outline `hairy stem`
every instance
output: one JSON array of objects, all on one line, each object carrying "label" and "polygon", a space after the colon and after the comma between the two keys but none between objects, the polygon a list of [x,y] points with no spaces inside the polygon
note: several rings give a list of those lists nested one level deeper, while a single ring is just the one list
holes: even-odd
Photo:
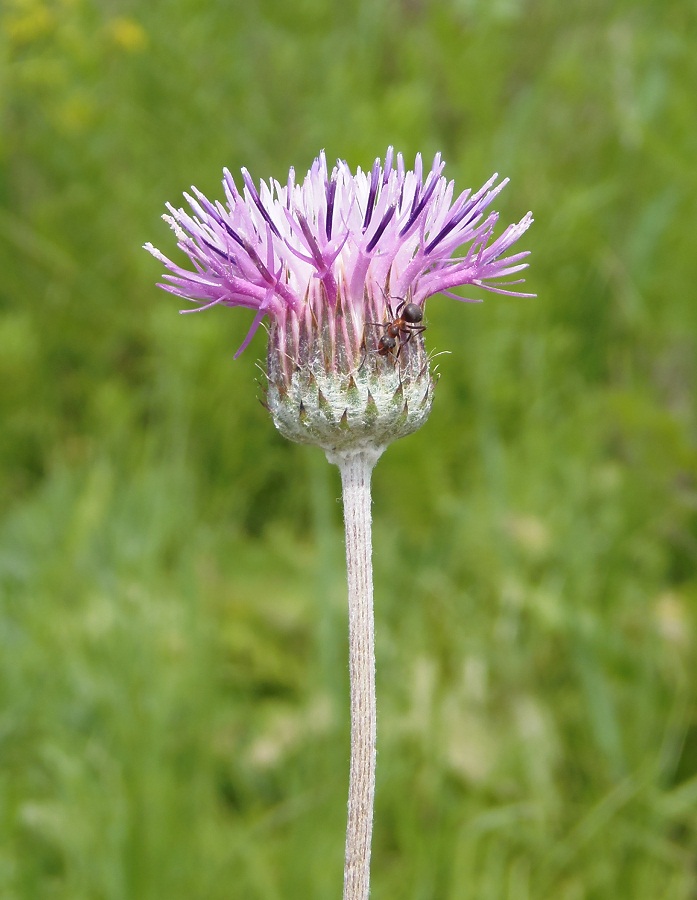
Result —
[{"label": "hairy stem", "polygon": [[348,582],[351,743],[347,830],[346,834],[343,900],[367,900],[369,893],[371,844],[375,788],[376,736],[375,657],[373,599],[370,478],[372,470],[382,450],[369,450],[326,455],[339,466],[342,480]]}]

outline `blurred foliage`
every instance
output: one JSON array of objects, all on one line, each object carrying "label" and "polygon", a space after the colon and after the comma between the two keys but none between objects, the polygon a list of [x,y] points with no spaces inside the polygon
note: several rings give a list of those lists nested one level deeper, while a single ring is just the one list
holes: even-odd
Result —
[{"label": "blurred foliage", "polygon": [[96,0],[5,0],[0,12],[0,735],[0,898],[153,899],[338,897],[342,865],[348,725],[343,571],[338,479],[316,450],[284,444],[257,401],[255,361],[264,354],[263,334],[236,363],[231,357],[250,324],[245,312],[216,311],[183,319],[154,285],[160,269],[139,247],[146,239],[171,249],[171,235],[157,217],[190,183],[218,197],[221,168],[247,166],[258,179],[306,169],[320,148],[365,168],[392,143],[410,159],[442,150],[459,189],[480,184],[496,169],[512,178],[498,205],[506,222],[533,208],[531,301],[491,296],[477,308],[435,298],[429,305],[429,346],[446,351],[432,420],[417,434],[391,447],[374,474],[380,747],[373,895],[392,900],[687,900],[697,893],[697,680],[693,664],[697,607],[697,447],[695,430],[697,154],[695,110],[697,11],[682,0],[571,0],[391,0],[221,2]]}]

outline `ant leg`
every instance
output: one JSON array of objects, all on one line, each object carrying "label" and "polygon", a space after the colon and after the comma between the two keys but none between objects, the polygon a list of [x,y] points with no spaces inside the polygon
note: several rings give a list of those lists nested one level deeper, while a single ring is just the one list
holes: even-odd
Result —
[{"label": "ant leg", "polygon": [[361,370],[366,362],[368,351],[366,339],[366,326],[372,326],[384,329],[383,330],[383,337],[386,332],[387,324],[380,322],[368,322],[364,322],[363,334],[361,343],[362,355],[362,359],[357,372]]},{"label": "ant leg", "polygon": [[366,322],[364,325],[362,340],[360,346],[362,352],[362,356],[360,364],[357,370],[359,373],[365,364],[367,357],[367,353],[368,353],[366,340],[365,327],[367,325],[372,325],[377,323],[370,323]]},{"label": "ant leg", "polygon": [[400,337],[399,348],[397,352],[397,358],[401,351],[402,347],[408,344],[414,335],[424,332],[428,326],[420,326],[409,324],[408,327],[403,328],[400,333],[404,337]]},{"label": "ant leg", "polygon": [[414,335],[422,333],[427,330],[427,326],[421,326],[413,324],[409,324],[408,326],[403,328],[401,332],[406,337],[400,342],[405,344],[409,342]]},{"label": "ant leg", "polygon": [[362,356],[360,364],[357,370],[356,370],[359,374],[365,364],[367,357],[367,349],[364,343],[361,347],[362,351]]},{"label": "ant leg", "polygon": [[[380,287],[381,291],[383,295],[385,301],[386,307],[392,321],[395,317],[392,311],[390,300],[392,296],[386,293],[385,289],[381,285]],[[399,299],[398,297],[393,299]]]},{"label": "ant leg", "polygon": [[[396,361],[398,359],[402,349],[407,344],[410,339],[411,335],[409,333],[406,338],[400,337],[399,344],[395,357]],[[405,332],[401,332],[402,336]]]}]

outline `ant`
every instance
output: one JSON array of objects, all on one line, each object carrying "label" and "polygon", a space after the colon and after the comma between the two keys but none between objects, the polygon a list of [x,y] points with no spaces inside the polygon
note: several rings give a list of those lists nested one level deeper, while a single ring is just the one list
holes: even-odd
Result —
[{"label": "ant", "polygon": [[394,355],[395,359],[399,357],[402,347],[407,344],[414,334],[421,333],[426,330],[426,326],[420,324],[423,319],[423,308],[417,304],[402,299],[394,312],[387,298],[386,299],[387,310],[389,314],[389,321],[381,323],[368,322],[364,324],[383,328],[384,331],[378,342],[377,349],[378,354],[382,356]]}]

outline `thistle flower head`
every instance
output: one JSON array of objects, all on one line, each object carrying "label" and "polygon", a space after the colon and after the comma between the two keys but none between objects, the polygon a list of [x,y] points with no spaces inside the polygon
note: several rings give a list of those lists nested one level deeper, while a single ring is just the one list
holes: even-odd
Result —
[{"label": "thistle flower head", "polygon": [[531,296],[511,289],[510,277],[525,268],[527,252],[507,252],[533,221],[530,213],[494,238],[498,214],[489,208],[507,182],[495,175],[476,193],[467,190],[455,197],[454,184],[442,175],[444,165],[438,153],[426,174],[419,154],[411,171],[389,147],[384,164],[378,158],[370,171],[353,173],[342,160],[330,172],[322,152],[300,185],[292,168],[285,186],[274,180],[256,186],[243,168],[241,192],[226,169],[223,182],[226,203],[209,201],[196,187],[184,195],[192,212],[168,205],[167,220],[194,269],[182,268],[148,243],[144,246],[168,269],[161,287],[196,304],[189,312],[219,305],[247,307],[255,313],[251,327],[236,356],[246,348],[265,317],[269,324],[267,405],[279,430],[292,440],[317,444],[332,452],[379,448],[422,425],[431,409],[433,385],[423,341],[425,300],[438,292],[468,302],[452,290],[469,284],[499,293]]}]

